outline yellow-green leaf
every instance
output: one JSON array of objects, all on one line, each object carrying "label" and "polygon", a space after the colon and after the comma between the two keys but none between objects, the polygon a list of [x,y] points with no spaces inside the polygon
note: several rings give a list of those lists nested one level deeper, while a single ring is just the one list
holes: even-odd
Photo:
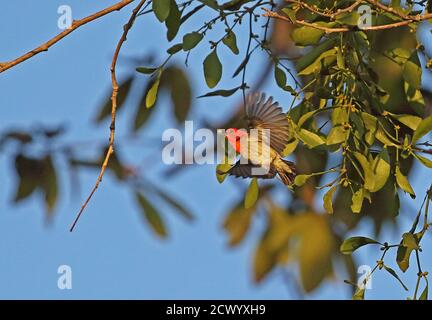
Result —
[{"label": "yellow-green leaf", "polygon": [[422,120],[423,119],[417,116],[405,114],[395,114],[388,112],[389,115],[397,120],[401,123],[405,125],[411,129],[415,131],[418,127]]},{"label": "yellow-green leaf", "polygon": [[304,174],[300,174],[295,177],[294,184],[299,187],[304,185],[311,176],[311,175]]},{"label": "yellow-green leaf", "polygon": [[330,131],[327,137],[326,144],[329,145],[339,144],[345,141],[349,133],[348,129],[347,131],[343,126],[334,126]]},{"label": "yellow-green leaf", "polygon": [[344,241],[340,247],[340,249],[341,253],[346,254],[351,254],[356,250],[361,247],[365,245],[372,244],[380,244],[379,242],[373,239],[365,237],[359,236],[354,236],[356,237],[352,237],[345,240]]},{"label": "yellow-green leaf", "polygon": [[258,198],[259,190],[257,179],[258,178],[253,178],[250,183],[245,195],[244,206],[246,209],[250,208],[254,206]]},{"label": "yellow-green leaf", "polygon": [[358,152],[353,152],[354,155],[360,164],[363,170],[364,176],[364,188],[369,191],[373,190],[375,187],[375,176],[371,168],[371,166],[367,158],[362,154]]},{"label": "yellow-green leaf", "polygon": [[375,177],[375,182],[373,187],[368,191],[372,192],[376,192],[380,190],[386,183],[390,174],[390,161],[387,149],[384,148],[381,152],[374,160],[372,164],[372,170]]},{"label": "yellow-green leaf", "polygon": [[158,89],[159,89],[160,79],[162,72],[161,70],[160,70],[156,78],[153,82],[149,90],[146,95],[146,106],[147,108],[151,108],[155,103],[157,99]]},{"label": "yellow-green leaf", "polygon": [[364,190],[365,189],[361,188],[353,194],[352,198],[352,202],[351,209],[353,213],[360,213],[361,211],[362,206],[364,198]]},{"label": "yellow-green leaf", "polygon": [[313,148],[323,144],[325,144],[325,140],[317,134],[302,128],[303,129],[299,129],[298,136],[302,141],[304,143],[310,148]]},{"label": "yellow-green leaf", "polygon": [[410,184],[409,181],[405,175],[404,176],[400,170],[399,166],[396,166],[395,173],[396,181],[399,187],[404,191],[408,193],[413,197],[415,197],[415,193]]},{"label": "yellow-green leaf", "polygon": [[429,159],[418,154],[414,154],[415,157],[424,165],[429,168],[432,168],[432,160]]},{"label": "yellow-green leaf", "polygon": [[412,143],[414,144],[421,138],[425,135],[429,133],[432,129],[432,116],[429,116],[421,121],[414,133],[412,139]]},{"label": "yellow-green leaf", "polygon": [[334,192],[336,191],[337,187],[338,186],[333,186],[326,192],[323,198],[323,206],[327,213],[332,214],[333,212],[333,206],[332,204]]}]

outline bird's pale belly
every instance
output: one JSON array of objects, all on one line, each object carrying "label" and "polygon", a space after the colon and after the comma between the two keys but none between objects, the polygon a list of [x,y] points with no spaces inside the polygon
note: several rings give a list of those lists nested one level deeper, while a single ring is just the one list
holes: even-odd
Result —
[{"label": "bird's pale belly", "polygon": [[271,164],[273,163],[275,159],[279,157],[277,153],[270,146],[266,144],[261,141],[259,141],[248,139],[246,144],[246,139],[240,143],[240,147],[238,151],[242,158],[247,159],[250,163],[264,167],[270,168]]}]

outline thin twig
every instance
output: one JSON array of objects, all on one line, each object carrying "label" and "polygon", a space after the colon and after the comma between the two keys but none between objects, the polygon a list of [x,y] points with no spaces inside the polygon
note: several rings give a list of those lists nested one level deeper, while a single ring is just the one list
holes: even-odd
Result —
[{"label": "thin twig", "polygon": [[111,156],[114,152],[115,124],[117,107],[117,103],[118,85],[116,77],[116,67],[119,54],[121,50],[122,46],[127,39],[128,32],[130,31],[138,13],[146,1],[147,0],[141,0],[139,4],[135,8],[132,13],[128,21],[124,27],[122,35],[118,42],[112,61],[110,71],[111,69],[112,90],[112,94],[111,99],[112,103],[110,131],[109,144],[107,152],[98,177],[94,186],[86,200],[82,206],[71,226],[70,232],[72,232],[81,215],[91,199],[93,195],[96,191],[102,179],[108,165]]},{"label": "thin twig", "polygon": [[286,2],[296,4],[303,8],[304,8],[315,14],[333,19],[337,16],[343,13],[351,12],[364,0],[359,0],[354,3],[348,7],[336,10],[335,12],[323,12],[304,2],[296,0],[285,0]]},{"label": "thin twig", "polygon": [[118,3],[104,9],[91,15],[79,20],[74,20],[70,28],[66,29],[48,41],[38,47],[15,59],[11,61],[7,62],[0,63],[0,73],[1,73],[23,62],[40,53],[48,50],[52,46],[80,27],[88,23],[114,11],[120,10],[135,0],[123,0]]},{"label": "thin twig", "polygon": [[295,24],[309,27],[317,29],[323,31],[328,34],[331,33],[337,33],[355,31],[373,31],[386,30],[400,27],[408,25],[414,22],[418,22],[430,19],[432,18],[432,14],[426,14],[418,16],[414,19],[415,18],[411,19],[388,24],[366,27],[359,28],[357,27],[342,27],[334,28],[322,26],[302,20],[297,20],[293,21],[288,17],[275,12],[269,10],[265,8],[261,8],[266,12],[262,16],[270,17],[286,21]]}]

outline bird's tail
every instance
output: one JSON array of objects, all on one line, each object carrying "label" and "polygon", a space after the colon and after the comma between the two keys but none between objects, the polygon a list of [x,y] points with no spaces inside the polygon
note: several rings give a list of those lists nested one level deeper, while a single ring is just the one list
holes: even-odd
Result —
[{"label": "bird's tail", "polygon": [[282,159],[280,159],[280,161],[278,165],[277,166],[277,173],[280,178],[285,185],[291,185],[294,181],[294,179],[296,175],[296,170],[295,166],[293,162]]}]

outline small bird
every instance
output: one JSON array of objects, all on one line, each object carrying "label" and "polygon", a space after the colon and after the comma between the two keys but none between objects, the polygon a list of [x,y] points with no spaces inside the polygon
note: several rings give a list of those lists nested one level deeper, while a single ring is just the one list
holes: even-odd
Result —
[{"label": "small bird", "polygon": [[289,124],[286,115],[271,96],[266,100],[265,94],[254,93],[247,96],[246,101],[246,116],[248,124],[248,130],[244,129],[230,128],[226,130],[225,136],[229,143],[236,151],[240,155],[240,159],[228,170],[224,172],[217,171],[220,174],[226,174],[244,178],[250,177],[254,177],[266,179],[272,179],[277,175],[285,185],[291,185],[296,175],[296,170],[293,163],[282,158],[281,154],[289,140]]}]

